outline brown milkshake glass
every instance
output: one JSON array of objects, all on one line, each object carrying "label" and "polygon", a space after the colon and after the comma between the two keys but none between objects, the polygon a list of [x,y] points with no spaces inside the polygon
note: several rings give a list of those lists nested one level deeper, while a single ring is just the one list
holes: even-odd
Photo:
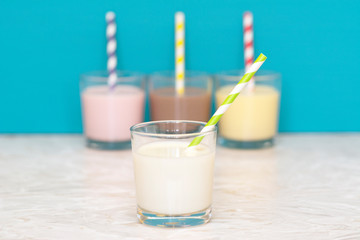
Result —
[{"label": "brown milkshake glass", "polygon": [[152,121],[165,120],[187,120],[207,122],[209,120],[211,108],[212,88],[212,80],[210,76],[204,72],[192,71],[186,71],[185,78],[185,92],[181,95],[178,94],[175,88],[175,76],[174,71],[160,71],[152,74],[149,79],[150,107],[151,119]]}]

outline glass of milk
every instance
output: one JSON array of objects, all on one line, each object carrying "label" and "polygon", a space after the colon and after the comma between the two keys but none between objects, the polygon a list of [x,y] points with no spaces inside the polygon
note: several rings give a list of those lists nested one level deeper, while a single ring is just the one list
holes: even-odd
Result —
[{"label": "glass of milk", "polygon": [[112,150],[127,149],[131,147],[130,136],[130,127],[135,124],[140,123],[144,121],[144,106],[145,102],[144,79],[144,75],[132,72],[117,72],[118,77],[116,86],[112,91],[108,86],[107,81],[108,73],[105,71],[92,72],[81,75],[80,84],[80,90],[82,110],[83,128],[87,146],[91,148],[105,150]]},{"label": "glass of milk", "polygon": [[205,72],[187,70],[185,73],[185,90],[183,95],[179,95],[176,91],[175,86],[175,75],[174,71],[162,71],[156,72],[150,75],[149,80],[150,110],[151,116],[151,120],[155,121],[162,120],[182,120],[205,121],[209,120],[211,111],[212,83],[211,77]]},{"label": "glass of milk", "polygon": [[[167,121],[157,121],[141,123],[131,127],[132,145],[136,188],[137,208],[137,215],[140,222],[148,225],[164,227],[183,227],[199,225],[206,223],[210,220],[211,214],[214,163],[216,142],[216,128],[203,134],[200,134],[201,129],[205,126],[206,122],[189,121],[183,120],[179,121],[173,120]],[[205,135],[201,143],[202,144],[190,149],[186,148],[194,138],[200,135]]]},{"label": "glass of milk", "polygon": [[[255,83],[255,87],[254,91],[248,91],[248,89],[244,89],[235,100],[219,122],[219,141],[221,145],[232,148],[251,149],[256,149],[270,147],[274,145],[274,138],[277,134],[281,83],[281,75],[275,72],[259,70],[254,77]],[[220,106],[232,89],[238,82],[245,72],[238,70],[234,70],[220,73],[215,75],[215,90],[216,105]]]}]

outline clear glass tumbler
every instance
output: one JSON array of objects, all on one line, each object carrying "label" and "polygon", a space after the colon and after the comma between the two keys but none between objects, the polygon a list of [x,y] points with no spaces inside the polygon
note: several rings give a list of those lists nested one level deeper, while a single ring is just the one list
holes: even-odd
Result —
[{"label": "clear glass tumbler", "polygon": [[[199,225],[206,223],[210,220],[211,214],[213,179],[214,163],[216,143],[216,128],[208,132],[200,134],[201,130],[207,123],[194,121],[176,121],[161,121],[147,122],[135,125],[131,128],[132,144],[136,188],[137,208],[137,215],[140,222],[148,225],[164,227],[183,227]],[[205,136],[200,144],[194,148],[188,149],[187,147],[194,138],[201,135]]]},{"label": "clear glass tumbler", "polygon": [[92,72],[81,75],[80,84],[80,91],[82,107],[83,125],[87,146],[91,148],[106,150],[110,150],[127,149],[131,147],[130,137],[130,126],[144,121],[144,106],[145,102],[144,79],[144,75],[132,72],[117,72],[118,77],[116,87],[112,90],[108,87],[107,80],[108,73],[105,71]]},{"label": "clear glass tumbler", "polygon": [[[281,82],[281,74],[270,71],[264,71],[260,70],[254,75],[255,87],[254,91],[249,91],[245,89],[241,92],[224,115],[219,122],[219,141],[221,145],[232,148],[253,149],[263,148],[273,146],[275,137],[278,129],[278,122]],[[245,72],[239,70],[219,73],[215,75],[216,83],[216,92],[215,90],[216,105],[220,106],[232,89],[238,82]]]},{"label": "clear glass tumbler", "polygon": [[176,94],[175,85],[175,75],[174,71],[160,71],[152,74],[149,79],[150,105],[151,120],[155,121],[162,120],[182,120],[205,121],[209,120],[211,108],[212,86],[212,79],[207,73],[195,71],[186,71],[185,76],[185,91],[183,95]]}]

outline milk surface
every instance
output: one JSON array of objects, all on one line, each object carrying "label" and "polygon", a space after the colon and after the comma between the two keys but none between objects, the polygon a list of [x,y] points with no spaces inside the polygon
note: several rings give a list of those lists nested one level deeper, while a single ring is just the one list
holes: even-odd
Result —
[{"label": "milk surface", "polygon": [[163,141],[150,143],[143,145],[137,149],[133,150],[137,201],[138,206],[143,210],[168,215],[177,215],[196,212],[207,209],[211,204],[212,198],[213,173],[215,153],[215,149],[210,149],[202,144],[189,152],[185,151],[189,142],[182,142],[175,140],[173,141]]},{"label": "milk surface", "polygon": [[[267,86],[256,86],[254,92],[247,92],[245,91],[241,92],[229,108],[219,121],[219,134],[226,139],[242,141],[250,141],[265,140],[274,137],[277,131],[279,102],[279,93],[275,88]],[[216,93],[216,101],[217,105],[219,107],[233,88],[233,86],[226,86],[219,89]]]}]

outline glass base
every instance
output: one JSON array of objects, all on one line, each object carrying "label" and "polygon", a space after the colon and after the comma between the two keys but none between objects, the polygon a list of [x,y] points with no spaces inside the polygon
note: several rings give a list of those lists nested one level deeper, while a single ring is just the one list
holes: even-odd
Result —
[{"label": "glass base", "polygon": [[173,228],[188,227],[200,225],[205,224],[209,222],[211,218],[211,211],[212,213],[211,207],[201,211],[188,214],[180,215],[171,215],[169,216],[152,212],[147,211],[142,209],[138,207],[137,210],[137,216],[140,222],[147,225],[159,227],[169,228]]},{"label": "glass base", "polygon": [[239,141],[226,139],[220,136],[219,138],[219,142],[222,146],[230,148],[247,149],[259,149],[272,147],[274,144],[274,138],[267,139],[263,140],[253,141]]},{"label": "glass base", "polygon": [[87,138],[86,141],[86,146],[93,149],[102,150],[119,150],[130,149],[131,147],[131,141],[112,142],[107,142],[94,140]]}]

